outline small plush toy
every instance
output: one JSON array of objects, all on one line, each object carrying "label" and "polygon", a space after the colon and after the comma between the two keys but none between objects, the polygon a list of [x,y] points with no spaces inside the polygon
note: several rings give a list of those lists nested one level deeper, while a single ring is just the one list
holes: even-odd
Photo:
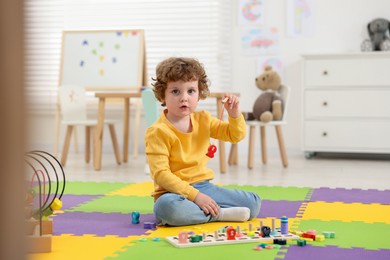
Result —
[{"label": "small plush toy", "polygon": [[386,19],[381,18],[377,18],[368,23],[367,28],[370,39],[365,39],[361,45],[361,50],[364,51],[390,51],[390,39],[389,35],[390,29],[390,21]]},{"label": "small plush toy", "polygon": [[256,85],[259,89],[263,91],[262,93],[256,100],[253,107],[253,111],[248,113],[244,113],[246,120],[257,120],[263,122],[268,122],[274,120],[280,120],[282,117],[282,102],[277,92],[281,86],[281,81],[280,77],[276,71],[272,70],[272,66],[266,66],[264,72],[257,77],[256,78]]}]

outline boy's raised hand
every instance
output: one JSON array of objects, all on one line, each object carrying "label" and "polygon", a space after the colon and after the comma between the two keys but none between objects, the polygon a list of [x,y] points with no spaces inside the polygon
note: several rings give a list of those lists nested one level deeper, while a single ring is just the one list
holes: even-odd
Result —
[{"label": "boy's raised hand", "polygon": [[225,94],[223,100],[222,98],[223,104],[228,113],[230,117],[235,118],[239,117],[241,113],[239,107],[239,99],[237,96],[230,94]]}]

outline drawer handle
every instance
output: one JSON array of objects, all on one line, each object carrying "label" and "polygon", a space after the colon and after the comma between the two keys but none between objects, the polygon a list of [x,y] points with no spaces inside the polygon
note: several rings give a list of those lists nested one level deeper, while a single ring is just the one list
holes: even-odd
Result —
[{"label": "drawer handle", "polygon": [[325,100],[323,103],[323,106],[327,106],[328,104]]},{"label": "drawer handle", "polygon": [[328,75],[328,71],[326,70],[324,70],[323,73],[323,75],[326,75],[324,76]]},{"label": "drawer handle", "polygon": [[323,132],[322,135],[324,137],[328,136],[327,135],[327,132]]}]

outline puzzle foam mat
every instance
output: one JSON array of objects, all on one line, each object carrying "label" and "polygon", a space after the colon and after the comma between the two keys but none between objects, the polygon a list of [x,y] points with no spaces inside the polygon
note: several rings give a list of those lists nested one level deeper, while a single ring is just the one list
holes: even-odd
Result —
[{"label": "puzzle foam mat", "polygon": [[[51,253],[30,254],[29,259],[168,259],[274,259],[296,260],[307,259],[390,259],[390,191],[348,189],[248,186],[225,185],[224,187],[241,189],[256,192],[262,199],[262,208],[257,218],[244,223],[217,222],[185,227],[158,227],[154,230],[144,229],[143,222],[156,222],[153,212],[153,199],[149,195],[152,190],[152,183],[113,183],[67,182],[65,193],[62,198],[63,208],[52,216],[54,227]],[[327,231],[335,232],[336,238],[318,242],[310,242],[305,246],[301,247],[292,242],[278,249],[253,250],[257,243],[234,244],[200,247],[176,248],[164,239],[169,236],[177,236],[181,231],[194,232],[195,234],[210,233],[227,226],[239,227],[244,231],[251,222],[253,227],[258,227],[261,220],[266,225],[271,226],[272,218],[289,217],[289,230],[306,230],[313,229],[320,233]],[[139,224],[132,224],[131,214],[135,210],[141,214]]]}]

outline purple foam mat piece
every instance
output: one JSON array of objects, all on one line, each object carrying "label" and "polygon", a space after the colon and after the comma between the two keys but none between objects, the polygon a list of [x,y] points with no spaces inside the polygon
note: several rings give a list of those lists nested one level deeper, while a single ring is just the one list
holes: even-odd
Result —
[{"label": "purple foam mat piece", "polygon": [[102,195],[71,195],[67,194],[62,196],[61,200],[63,203],[63,205],[62,210],[66,210],[74,207],[87,202],[98,198],[104,196]]},{"label": "purple foam mat piece", "polygon": [[367,190],[355,189],[333,188],[335,189],[327,188],[318,188],[313,191],[310,201],[321,201],[330,202],[359,203],[370,204],[374,203],[385,204],[390,204],[390,190],[381,191],[377,190]]},{"label": "purple foam mat piece", "polygon": [[296,216],[296,215],[303,202],[304,201],[279,201],[263,200],[262,203],[259,215],[258,216],[259,218],[274,217],[281,218],[279,217],[285,216],[289,218],[297,217]]},{"label": "purple foam mat piece", "polygon": [[390,249],[371,250],[367,250],[362,248],[350,248],[352,249],[345,248],[341,248],[334,246],[330,246],[320,247],[308,245],[302,247],[293,245],[288,247],[287,253],[278,253],[285,255],[283,259],[286,260],[300,260],[305,259],[328,260],[330,259],[335,260],[346,260],[344,259],[363,260],[372,259],[379,260],[390,259]]},{"label": "purple foam mat piece", "polygon": [[144,228],[143,222],[157,222],[153,214],[141,214],[139,224],[132,224],[131,214],[111,213],[102,213],[66,212],[58,215],[54,219],[54,235],[68,234],[72,234],[77,236],[81,236],[85,234],[94,234],[97,236],[101,236],[112,235],[120,237],[125,237],[135,235],[144,235],[148,230]]}]

